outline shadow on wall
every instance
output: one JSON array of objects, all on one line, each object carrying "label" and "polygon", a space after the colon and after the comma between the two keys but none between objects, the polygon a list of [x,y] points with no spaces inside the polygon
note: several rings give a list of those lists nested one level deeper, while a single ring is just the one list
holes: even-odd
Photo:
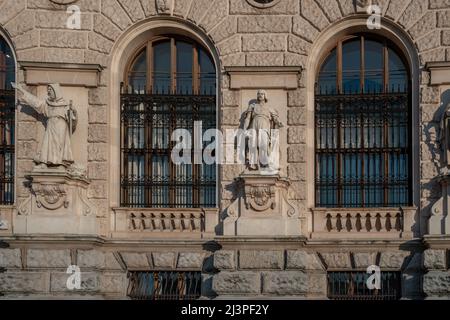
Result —
[{"label": "shadow on wall", "polygon": [[[450,88],[441,94],[439,107],[429,122],[424,124],[423,132],[425,136],[424,144],[425,144],[431,157],[431,161],[435,167],[436,172],[440,173],[441,169],[443,165],[442,161],[442,152],[443,152],[440,139],[442,132],[441,133],[442,118],[447,108],[450,108]],[[427,182],[421,184],[421,190],[428,190],[429,194],[425,205],[422,208],[421,213],[422,220],[420,221],[422,226],[427,226],[429,217],[431,213],[431,209],[435,202],[441,197],[442,191],[438,175]],[[427,229],[421,228],[422,233],[427,232]]]}]

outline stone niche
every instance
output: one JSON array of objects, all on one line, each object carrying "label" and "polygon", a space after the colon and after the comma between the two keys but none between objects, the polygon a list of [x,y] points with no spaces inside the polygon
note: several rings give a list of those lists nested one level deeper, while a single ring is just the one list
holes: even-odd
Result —
[{"label": "stone niche", "polygon": [[[234,182],[229,183],[230,191],[232,188],[233,198],[232,203],[226,207],[222,215],[223,219],[223,236],[271,237],[282,236],[301,236],[302,225],[303,221],[300,217],[297,207],[290,202],[289,195],[291,188],[291,183],[286,174],[287,162],[287,137],[288,123],[287,119],[288,107],[288,90],[297,89],[300,69],[286,68],[245,68],[227,68],[230,79],[230,88],[233,92],[236,99],[235,113],[241,115],[245,114],[251,104],[256,103],[257,94],[260,89],[266,92],[268,107],[277,113],[279,122],[284,126],[279,128],[279,170],[265,172],[264,169],[252,170],[242,168],[241,173],[235,171]],[[234,123],[233,127],[243,129],[244,117],[240,117],[239,123]],[[225,166],[222,170],[229,170]]]}]

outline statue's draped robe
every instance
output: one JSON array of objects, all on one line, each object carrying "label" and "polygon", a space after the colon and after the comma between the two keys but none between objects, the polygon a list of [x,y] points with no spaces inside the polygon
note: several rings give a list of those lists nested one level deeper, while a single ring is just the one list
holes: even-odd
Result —
[{"label": "statue's draped robe", "polygon": [[251,118],[249,126],[246,130],[255,130],[250,136],[250,145],[257,148],[258,152],[253,152],[249,149],[248,160],[251,165],[256,165],[260,164],[264,166],[272,166],[274,160],[274,156],[277,156],[278,144],[278,136],[274,134],[273,129],[274,129],[272,123],[278,122],[278,114],[266,105],[262,105],[258,103],[255,103],[250,105],[247,111]]},{"label": "statue's draped robe", "polygon": [[38,112],[46,117],[46,128],[44,136],[39,146],[37,155],[34,160],[37,164],[58,165],[70,165],[73,161],[73,157],[71,149],[71,142],[70,138],[68,113],[69,107],[68,103],[62,98],[59,85],[54,84],[49,86],[51,86],[55,92],[56,98],[53,102],[48,99],[41,100],[30,94],[25,92],[24,95],[24,100]]}]

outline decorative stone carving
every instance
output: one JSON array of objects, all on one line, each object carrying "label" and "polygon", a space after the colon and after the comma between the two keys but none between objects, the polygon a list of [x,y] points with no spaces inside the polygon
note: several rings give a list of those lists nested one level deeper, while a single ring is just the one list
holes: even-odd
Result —
[{"label": "decorative stone carving", "polygon": [[244,130],[246,130],[247,144],[247,148],[246,165],[249,170],[261,170],[268,171],[273,174],[279,171],[279,133],[278,129],[284,126],[279,119],[278,113],[268,105],[268,98],[265,90],[258,90],[256,101],[250,104],[243,116],[244,120]]},{"label": "decorative stone carving", "polygon": [[158,13],[163,14],[170,14],[172,10],[173,2],[173,0],[156,0],[156,6]]},{"label": "decorative stone carving", "polygon": [[19,96],[19,100],[24,102],[35,109],[36,111],[44,116],[46,121],[46,128],[44,136],[41,141],[37,154],[34,160],[36,164],[42,168],[63,166],[68,167],[74,163],[71,148],[71,136],[76,127],[77,118],[77,114],[71,103],[67,103],[62,96],[61,89],[59,84],[50,84],[47,88],[48,97],[44,100],[37,97],[28,92],[20,85],[12,83],[12,86],[18,90]]},{"label": "decorative stone carving", "polygon": [[[300,235],[301,229],[301,220],[299,216],[298,209],[288,201],[288,194],[290,183],[288,179],[275,175],[269,176],[256,172],[252,173],[244,173],[236,180],[236,192],[241,195],[225,210],[224,229],[224,235],[243,235],[266,236],[281,235]],[[243,194],[238,190],[244,190]]]},{"label": "decorative stone carving", "polygon": [[64,206],[64,208],[68,208],[69,204],[67,197],[67,193],[64,185],[56,184],[40,184],[38,185],[33,185],[33,191],[36,196],[36,201],[38,208],[45,208],[51,210],[56,210]]},{"label": "decorative stone carving", "polygon": [[248,3],[253,6],[260,9],[269,8],[277,4],[281,0],[247,0]]}]

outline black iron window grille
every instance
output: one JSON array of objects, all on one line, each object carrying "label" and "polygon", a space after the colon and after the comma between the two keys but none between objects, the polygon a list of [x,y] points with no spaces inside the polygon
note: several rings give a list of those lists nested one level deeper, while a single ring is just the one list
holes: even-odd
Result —
[{"label": "black iron window grille", "polygon": [[380,289],[370,289],[367,285],[367,281],[371,274],[362,271],[360,272],[328,272],[327,276],[328,286],[328,298],[334,300],[399,300],[401,297],[401,272],[381,272],[381,281]]},{"label": "black iron window grille", "polygon": [[410,86],[409,75],[404,61],[390,43],[361,36],[352,36],[340,41],[323,62],[316,87],[315,109],[316,187],[316,207],[396,207],[411,205],[411,141]]},{"label": "black iron window grille", "polygon": [[128,274],[129,282],[127,295],[132,299],[139,300],[196,300],[200,298],[201,294],[201,272],[162,272],[129,272]]},{"label": "black iron window grille", "polygon": [[15,92],[11,86],[11,82],[15,82],[15,67],[12,53],[6,42],[0,38],[0,205],[12,205],[14,201],[15,159]]},{"label": "black iron window grille", "polygon": [[[199,164],[194,160],[196,156],[194,147],[194,122],[201,122],[201,136],[207,130],[216,128],[216,85],[215,70],[212,60],[205,50],[188,39],[171,37],[159,37],[150,41],[138,52],[130,65],[128,76],[121,90],[121,207],[152,207],[195,208],[216,206],[216,165]],[[171,141],[172,133],[178,129],[188,130],[192,138],[191,164],[174,164],[171,158],[172,151],[176,143]],[[207,146],[210,142],[203,142],[203,148]]]}]

